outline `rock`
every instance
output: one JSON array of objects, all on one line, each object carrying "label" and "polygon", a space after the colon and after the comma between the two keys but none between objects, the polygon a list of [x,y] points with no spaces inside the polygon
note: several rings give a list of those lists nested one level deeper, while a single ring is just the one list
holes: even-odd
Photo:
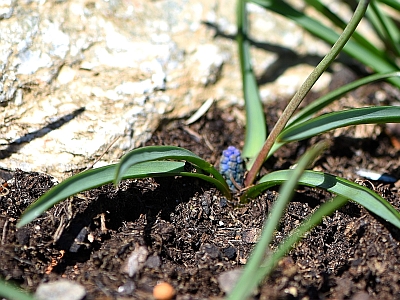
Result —
[{"label": "rock", "polygon": [[231,292],[232,291],[243,272],[243,270],[241,269],[233,269],[235,270],[231,270],[223,272],[219,275],[217,279],[221,290],[222,291],[227,294]]},{"label": "rock", "polygon": [[[183,2],[175,0],[157,1],[104,1],[88,2],[73,0],[68,1],[7,1],[0,5],[0,33],[2,40],[0,47],[0,67],[2,74],[0,81],[0,119],[3,125],[0,129],[0,168],[12,170],[37,171],[49,173],[59,179],[67,177],[69,172],[82,169],[94,162],[115,138],[120,137],[96,166],[115,162],[122,154],[146,141],[164,118],[186,118],[210,97],[221,107],[233,104],[243,105],[240,74],[235,39],[235,4],[231,1],[187,0]],[[282,46],[268,49],[253,46],[254,64],[257,74],[264,73],[282,57],[279,49],[303,54],[316,49],[312,43],[303,43],[304,32],[286,20],[279,18],[255,5],[249,5],[253,39]],[[299,65],[294,73],[288,69],[288,80],[281,78],[260,88],[265,101],[292,94],[310,71]],[[268,29],[268,42],[264,35]]]},{"label": "rock", "polygon": [[136,288],[134,282],[130,280],[127,281],[127,282],[120,286],[119,286],[117,291],[122,295],[128,295],[132,294],[132,293],[135,289]]},{"label": "rock", "polygon": [[202,245],[201,245],[199,253],[204,254],[212,259],[219,259],[223,256],[222,255],[219,249],[216,245],[207,243]]},{"label": "rock", "polygon": [[234,260],[236,258],[237,254],[237,252],[236,248],[232,247],[233,246],[228,246],[228,247],[223,249],[223,252],[226,257],[230,260]]},{"label": "rock", "polygon": [[256,228],[251,228],[244,230],[241,235],[242,237],[242,241],[246,243],[252,244],[257,243],[258,240],[262,233],[260,229]]},{"label": "rock", "polygon": [[82,299],[86,296],[86,292],[83,286],[75,282],[64,279],[59,279],[61,280],[45,283],[41,283],[38,287],[35,293],[35,298],[42,300],[51,300],[55,299],[60,300],[78,300]]},{"label": "rock", "polygon": [[142,269],[145,264],[146,260],[147,260],[148,252],[147,248],[143,246],[139,246],[132,252],[124,263],[121,269],[121,272],[129,275],[129,277],[133,277],[140,269]]},{"label": "rock", "polygon": [[145,263],[145,267],[152,269],[155,269],[160,267],[161,265],[161,258],[157,255],[153,255],[148,257]]}]

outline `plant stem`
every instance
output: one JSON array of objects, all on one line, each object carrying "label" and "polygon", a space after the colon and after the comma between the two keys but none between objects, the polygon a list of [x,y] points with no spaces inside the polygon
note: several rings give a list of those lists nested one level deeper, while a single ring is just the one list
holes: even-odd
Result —
[{"label": "plant stem", "polygon": [[264,161],[271,149],[281,131],[283,130],[290,118],[315,83],[333,61],[340,52],[352,35],[364,15],[370,1],[368,0],[360,0],[360,1],[349,23],[344,30],[342,34],[333,46],[330,51],[322,60],[311,73],[290,101],[272,130],[268,136],[261,150],[255,160],[249,172],[246,177],[244,182],[246,187],[252,185]]}]

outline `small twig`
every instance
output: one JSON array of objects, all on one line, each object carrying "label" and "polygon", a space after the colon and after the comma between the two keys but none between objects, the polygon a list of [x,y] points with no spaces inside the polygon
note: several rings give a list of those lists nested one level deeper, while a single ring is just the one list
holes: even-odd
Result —
[{"label": "small twig", "polygon": [[211,106],[213,104],[214,100],[213,98],[208,98],[203,104],[185,123],[187,125],[189,125],[195,122],[203,116],[208,110]]},{"label": "small twig", "polygon": [[86,169],[84,171],[88,170],[93,168],[93,167],[106,153],[112,146],[120,137],[121,136],[117,136],[107,147],[102,153],[92,164],[88,165]]},{"label": "small twig", "polygon": [[197,141],[195,142],[200,142],[202,139],[201,135],[198,134],[198,133],[191,129],[187,126],[182,126],[182,129],[185,131],[192,137]]},{"label": "small twig", "polygon": [[104,234],[105,233],[108,231],[106,226],[105,213],[101,213],[100,216],[101,230]]},{"label": "small twig", "polygon": [[6,219],[5,223],[4,223],[2,236],[1,245],[4,245],[5,243],[6,234],[7,230],[8,220]]},{"label": "small twig", "polygon": [[214,152],[215,150],[215,149],[212,145],[208,139],[205,135],[202,135],[203,139],[204,140],[206,145],[210,150]]},{"label": "small twig", "polygon": [[64,215],[61,215],[61,218],[60,223],[56,231],[53,236],[53,242],[56,243],[59,239],[60,238],[63,231],[65,227],[66,223],[64,219]]}]

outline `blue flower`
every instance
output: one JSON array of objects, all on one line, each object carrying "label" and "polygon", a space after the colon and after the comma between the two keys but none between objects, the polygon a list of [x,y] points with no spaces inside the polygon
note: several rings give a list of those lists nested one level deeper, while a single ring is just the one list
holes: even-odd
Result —
[{"label": "blue flower", "polygon": [[226,150],[223,151],[222,156],[220,160],[220,165],[219,170],[225,179],[232,192],[236,192],[237,188],[233,182],[237,183],[238,186],[242,186],[243,182],[244,172],[243,160],[241,154],[239,150],[233,146],[229,146]]}]

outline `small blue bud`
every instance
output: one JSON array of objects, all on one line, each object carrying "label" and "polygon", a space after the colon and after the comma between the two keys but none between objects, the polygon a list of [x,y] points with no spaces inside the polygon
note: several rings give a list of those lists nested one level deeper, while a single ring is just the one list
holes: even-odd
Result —
[{"label": "small blue bud", "polygon": [[243,160],[241,154],[239,150],[233,146],[229,146],[226,150],[223,151],[222,156],[220,160],[220,166],[219,168],[221,173],[225,179],[232,192],[236,192],[237,190],[236,186],[233,184],[232,179],[236,182],[238,186],[243,186],[244,171]]},{"label": "small blue bud", "polygon": [[222,156],[221,161],[221,163],[225,163],[224,164],[229,162],[229,158],[224,156]]}]

